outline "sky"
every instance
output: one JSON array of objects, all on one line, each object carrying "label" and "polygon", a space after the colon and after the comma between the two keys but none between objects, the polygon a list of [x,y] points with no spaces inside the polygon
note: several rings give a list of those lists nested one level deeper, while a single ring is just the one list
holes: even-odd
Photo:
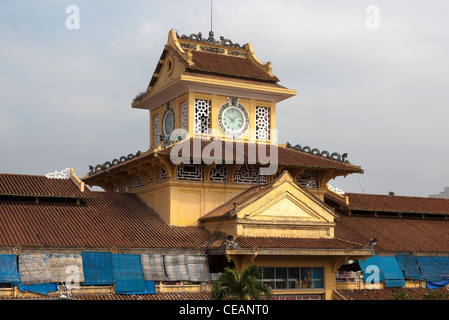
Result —
[{"label": "sky", "polygon": [[[272,62],[273,72],[287,88],[297,90],[297,95],[277,104],[277,125],[280,143],[307,145],[331,152],[348,153],[348,161],[365,169],[363,174],[353,174],[330,181],[331,185],[347,192],[386,194],[392,191],[397,195],[425,197],[442,192],[449,184],[449,89],[449,3],[445,1],[356,0],[350,1],[212,0],[212,29],[217,39],[221,36],[240,44],[251,43],[259,60]],[[43,175],[71,167],[80,179],[88,173],[89,167],[132,153],[149,150],[149,120],[147,111],[131,108],[132,99],[147,88],[171,29],[176,29],[180,35],[202,32],[206,36],[211,28],[211,0],[123,1],[1,0],[0,9],[0,172]]]}]

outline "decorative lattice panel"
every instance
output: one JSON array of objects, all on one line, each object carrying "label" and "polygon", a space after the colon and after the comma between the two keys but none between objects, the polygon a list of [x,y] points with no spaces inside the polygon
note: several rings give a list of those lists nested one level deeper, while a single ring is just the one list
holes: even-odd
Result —
[{"label": "decorative lattice panel", "polygon": [[266,183],[267,180],[265,175],[260,175],[259,172],[259,168],[255,166],[251,166],[245,165],[235,172],[234,177],[234,182],[243,183],[258,184],[262,184]]},{"label": "decorative lattice panel", "polygon": [[154,183],[154,178],[153,180],[152,176],[149,175],[148,178],[148,185],[150,185]]},{"label": "decorative lattice panel", "polygon": [[187,114],[187,102],[185,101],[181,103],[181,128],[185,130],[187,130],[187,121],[188,123]]},{"label": "decorative lattice panel", "polygon": [[168,178],[168,176],[166,172],[163,168],[159,168],[159,182],[166,181]]},{"label": "decorative lattice panel", "polygon": [[160,143],[160,133],[159,118],[159,114],[155,115],[153,120],[154,136],[154,144],[157,145]]},{"label": "decorative lattice panel", "polygon": [[117,186],[117,185],[114,184],[112,188],[112,192],[119,192],[119,190]]},{"label": "decorative lattice panel", "polygon": [[127,192],[128,190],[128,186],[125,184],[123,187],[123,192]]},{"label": "decorative lattice panel", "polygon": [[209,134],[210,132],[210,122],[211,108],[210,101],[206,100],[196,99],[195,101],[194,128],[194,132],[196,133]]},{"label": "decorative lattice panel", "polygon": [[317,176],[316,171],[306,171],[302,174],[298,175],[296,179],[300,186],[308,188],[316,188],[317,186]]},{"label": "decorative lattice panel", "polygon": [[145,185],[144,184],[139,176],[135,174],[134,173],[131,177],[131,189],[133,190],[141,188]]},{"label": "decorative lattice panel", "polygon": [[256,139],[265,140],[269,140],[270,138],[270,109],[267,107],[256,107],[256,119],[255,123],[256,127]]},{"label": "decorative lattice panel", "polygon": [[201,181],[203,176],[202,171],[202,166],[199,164],[182,164],[178,166],[177,171],[177,179],[182,180],[188,180]]},{"label": "decorative lattice panel", "polygon": [[210,174],[210,181],[215,182],[226,182],[227,180],[227,169],[225,165],[217,165],[216,167],[211,169]]}]

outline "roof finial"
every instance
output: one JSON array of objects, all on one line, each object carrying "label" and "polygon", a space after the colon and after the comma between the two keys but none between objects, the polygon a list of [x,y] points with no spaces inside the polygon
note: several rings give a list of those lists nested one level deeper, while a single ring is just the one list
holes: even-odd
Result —
[{"label": "roof finial", "polygon": [[212,0],[211,2],[211,29],[209,33],[209,38],[207,40],[208,42],[213,43],[215,42],[213,29],[212,28],[213,27],[212,22]]}]

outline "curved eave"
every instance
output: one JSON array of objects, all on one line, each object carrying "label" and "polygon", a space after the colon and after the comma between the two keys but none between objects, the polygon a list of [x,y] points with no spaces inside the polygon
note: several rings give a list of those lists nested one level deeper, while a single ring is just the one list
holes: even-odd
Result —
[{"label": "curved eave", "polygon": [[132,105],[133,108],[151,110],[189,91],[192,91],[205,93],[238,96],[242,98],[249,98],[279,102],[289,98],[297,94],[296,90],[287,89],[281,86],[262,82],[259,84],[255,81],[239,81],[235,79],[227,79],[224,77],[202,77],[201,75],[183,74],[181,77],[158,91],[150,93],[138,101],[135,101]]}]

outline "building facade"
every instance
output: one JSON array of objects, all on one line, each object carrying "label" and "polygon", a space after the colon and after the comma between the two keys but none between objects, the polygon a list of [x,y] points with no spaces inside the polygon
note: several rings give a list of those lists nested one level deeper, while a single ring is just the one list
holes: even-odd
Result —
[{"label": "building facade", "polygon": [[[148,113],[150,125],[148,150],[129,154],[91,167],[85,176],[79,179],[72,170],[46,176],[0,175],[1,253],[3,269],[0,280],[4,285],[1,295],[16,297],[39,295],[57,296],[67,285],[67,267],[76,266],[77,286],[70,288],[70,295],[80,299],[100,299],[106,295],[112,299],[128,296],[171,298],[170,293],[181,292],[186,299],[207,299],[212,281],[228,266],[234,266],[239,272],[252,263],[263,268],[263,284],[272,287],[275,299],[308,300],[352,299],[352,290],[364,290],[369,287],[378,290],[425,288],[429,282],[442,282],[446,276],[441,266],[436,278],[427,278],[421,256],[437,263],[425,265],[431,269],[445,264],[449,251],[449,235],[447,224],[449,200],[390,196],[345,194],[328,186],[335,177],[364,172],[362,168],[349,162],[346,155],[305,146],[278,143],[276,117],[279,103],[295,95],[296,91],[283,87],[273,73],[271,63],[261,63],[250,44],[240,45],[226,39],[215,40],[212,32],[207,39],[198,34],[180,36],[172,29],[146,91],[133,100],[132,107]],[[421,274],[409,279],[401,259],[413,260]],[[372,283],[367,281],[367,267],[377,267]],[[387,276],[386,260],[397,271],[393,277]],[[105,192],[91,191],[88,186],[102,187]],[[39,291],[33,291],[33,285],[39,285]]]}]

